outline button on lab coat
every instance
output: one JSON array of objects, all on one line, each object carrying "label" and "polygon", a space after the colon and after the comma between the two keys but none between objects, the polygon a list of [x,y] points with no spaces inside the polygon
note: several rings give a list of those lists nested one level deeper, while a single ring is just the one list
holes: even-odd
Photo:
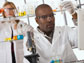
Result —
[{"label": "button on lab coat", "polygon": [[52,40],[52,45],[48,40],[48,38],[47,40],[43,34],[42,34],[37,30],[34,31],[34,41],[36,46],[36,50],[39,55],[40,55],[39,59],[39,63],[50,63],[51,60],[56,59],[61,59],[65,62],[74,61],[78,60],[77,59],[72,49],[72,46],[75,46],[76,48],[77,44],[77,38],[73,38],[76,37],[77,37],[77,32],[76,28],[75,30],[69,27],[65,26],[63,27],[56,27],[54,31],[53,39]]}]

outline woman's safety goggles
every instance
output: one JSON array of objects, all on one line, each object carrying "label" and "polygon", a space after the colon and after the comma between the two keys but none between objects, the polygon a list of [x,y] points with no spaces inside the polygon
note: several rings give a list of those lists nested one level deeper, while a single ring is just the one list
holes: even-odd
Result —
[{"label": "woman's safety goggles", "polygon": [[6,12],[10,11],[14,11],[16,9],[12,8],[4,8],[5,13]]}]

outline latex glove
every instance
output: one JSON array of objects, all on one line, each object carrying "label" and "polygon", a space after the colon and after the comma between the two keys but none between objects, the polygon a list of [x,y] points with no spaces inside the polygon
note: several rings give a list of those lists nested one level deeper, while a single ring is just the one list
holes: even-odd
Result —
[{"label": "latex glove", "polygon": [[18,32],[22,34],[26,35],[28,31],[30,31],[32,35],[33,31],[33,27],[21,21],[20,21],[17,26]]},{"label": "latex glove", "polygon": [[60,8],[66,10],[71,14],[73,15],[75,13],[75,9],[71,1],[65,1],[60,4]]}]

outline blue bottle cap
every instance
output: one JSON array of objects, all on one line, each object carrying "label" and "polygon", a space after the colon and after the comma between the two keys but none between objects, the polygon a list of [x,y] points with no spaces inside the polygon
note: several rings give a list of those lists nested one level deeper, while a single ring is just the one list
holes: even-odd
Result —
[{"label": "blue bottle cap", "polygon": [[56,62],[61,62],[58,60],[56,60]]},{"label": "blue bottle cap", "polygon": [[53,60],[49,63],[54,63],[56,61]]},{"label": "blue bottle cap", "polygon": [[23,35],[18,35],[17,38],[18,40],[23,39]]}]

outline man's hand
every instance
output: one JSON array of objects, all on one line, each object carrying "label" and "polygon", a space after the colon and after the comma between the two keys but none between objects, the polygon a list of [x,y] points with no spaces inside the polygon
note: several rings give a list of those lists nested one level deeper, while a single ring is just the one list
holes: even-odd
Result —
[{"label": "man's hand", "polygon": [[67,10],[69,13],[73,15],[75,13],[75,9],[71,1],[65,1],[60,4],[60,8],[63,9]]},{"label": "man's hand", "polygon": [[17,30],[19,34],[23,34],[26,35],[28,31],[32,33],[31,34],[33,33],[33,27],[21,21],[20,21],[17,26],[18,29]]},{"label": "man's hand", "polygon": [[77,25],[77,12],[76,14],[75,9],[72,2],[70,1],[65,1],[61,3],[60,6],[61,12],[63,9],[67,11],[72,15],[72,18],[74,25],[78,26]]}]

